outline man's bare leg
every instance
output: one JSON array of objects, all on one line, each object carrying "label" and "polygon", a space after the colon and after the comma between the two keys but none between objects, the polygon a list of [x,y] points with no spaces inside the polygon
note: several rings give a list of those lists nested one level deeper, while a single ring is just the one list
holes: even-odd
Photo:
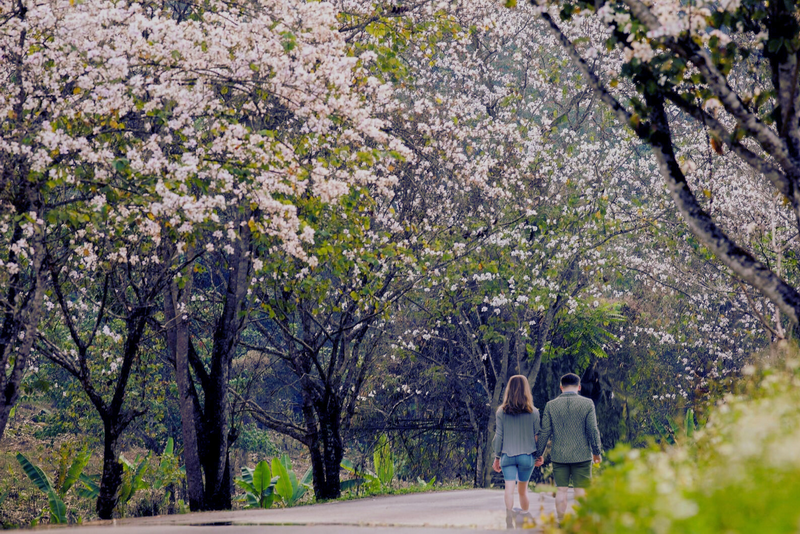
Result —
[{"label": "man's bare leg", "polygon": [[[575,488],[574,491],[574,497],[577,502],[577,498],[581,498],[585,497],[586,493],[586,492],[585,488]],[[572,506],[570,506],[570,510],[572,510]]]},{"label": "man's bare leg", "polygon": [[518,482],[518,490],[520,502],[520,506],[523,512],[527,512],[529,508],[529,501],[527,493],[528,488],[528,484],[524,482]]},{"label": "man's bare leg", "polygon": [[562,520],[566,512],[567,504],[567,498],[568,486],[558,487],[557,490],[555,502],[557,515],[559,521]]}]

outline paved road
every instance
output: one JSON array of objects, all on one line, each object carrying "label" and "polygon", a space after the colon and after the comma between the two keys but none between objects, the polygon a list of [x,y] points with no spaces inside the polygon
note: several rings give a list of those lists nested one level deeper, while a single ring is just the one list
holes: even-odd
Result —
[{"label": "paved road", "polygon": [[[223,532],[227,534],[343,534],[451,534],[465,532],[506,530],[502,491],[478,489],[378,497],[281,509],[210,512],[100,522],[69,530],[86,534],[201,534]],[[554,512],[554,498],[549,494],[531,494],[531,511],[534,517]]]}]

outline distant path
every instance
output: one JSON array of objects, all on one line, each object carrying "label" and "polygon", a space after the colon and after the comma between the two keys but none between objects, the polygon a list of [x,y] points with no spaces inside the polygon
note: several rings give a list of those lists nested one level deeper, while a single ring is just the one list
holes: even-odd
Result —
[{"label": "distant path", "polygon": [[[250,510],[219,512],[207,512],[98,522],[68,530],[88,534],[201,534],[223,532],[230,534],[272,533],[277,534],[405,534],[433,534],[445,532],[449,534],[479,530],[506,530],[503,494],[498,490],[475,489],[374,497],[348,501],[342,501],[282,509]],[[549,494],[530,494],[532,515],[554,513],[554,498]]]}]

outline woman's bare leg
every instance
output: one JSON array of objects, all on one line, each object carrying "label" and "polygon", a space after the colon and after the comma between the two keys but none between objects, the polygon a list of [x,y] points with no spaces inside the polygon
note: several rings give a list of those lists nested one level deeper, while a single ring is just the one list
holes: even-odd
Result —
[{"label": "woman's bare leg", "polygon": [[516,481],[505,481],[505,486],[504,497],[505,505],[507,510],[511,510],[513,508],[514,500],[514,492]]},{"label": "woman's bare leg", "polygon": [[523,511],[528,511],[529,507],[529,501],[527,493],[528,488],[528,484],[525,482],[518,482],[518,490],[520,502],[520,506]]}]

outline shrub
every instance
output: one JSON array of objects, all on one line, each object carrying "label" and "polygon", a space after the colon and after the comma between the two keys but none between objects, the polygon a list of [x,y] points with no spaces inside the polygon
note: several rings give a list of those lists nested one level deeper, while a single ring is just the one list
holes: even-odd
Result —
[{"label": "shrub", "polygon": [[738,393],[729,395],[711,411],[707,425],[692,436],[681,439],[674,446],[641,450],[620,447],[608,454],[611,466],[605,469],[574,516],[565,520],[564,531],[588,534],[646,534],[708,534],[726,532],[796,533],[800,522],[800,508],[797,504],[800,493],[800,374],[797,361],[792,361],[785,371],[745,369],[750,378],[744,381]]}]

